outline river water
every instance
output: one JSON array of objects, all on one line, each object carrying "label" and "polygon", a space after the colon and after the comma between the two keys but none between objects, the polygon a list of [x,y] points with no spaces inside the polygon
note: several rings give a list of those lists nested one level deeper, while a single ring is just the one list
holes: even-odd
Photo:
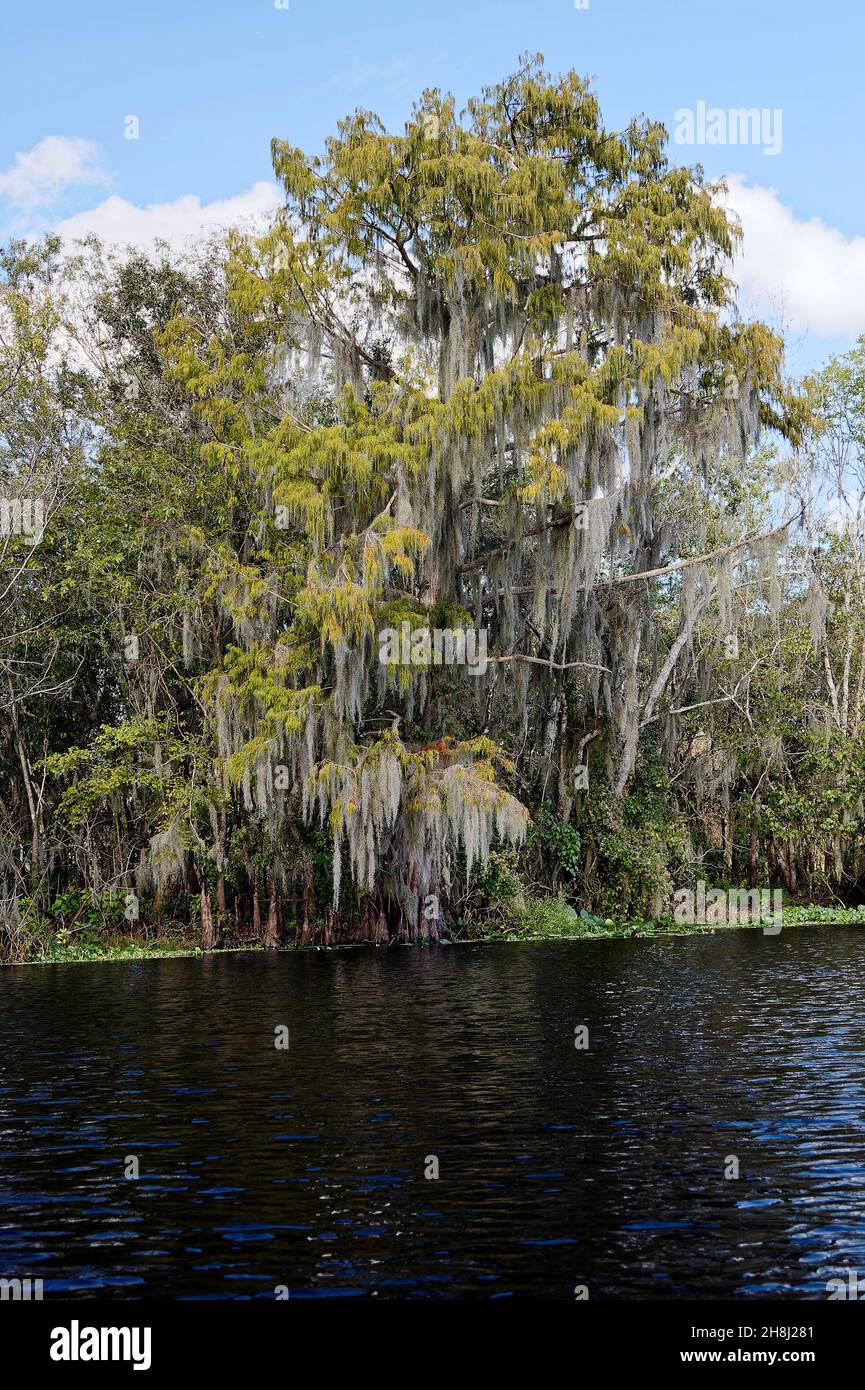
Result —
[{"label": "river water", "polygon": [[196,1298],[467,1297],[620,1298],[826,1297],[826,1280],[865,1270],[865,940],[862,929],[838,927],[667,939],[298,953],[16,968],[0,971],[0,1277],[43,1278],[45,1295]]}]

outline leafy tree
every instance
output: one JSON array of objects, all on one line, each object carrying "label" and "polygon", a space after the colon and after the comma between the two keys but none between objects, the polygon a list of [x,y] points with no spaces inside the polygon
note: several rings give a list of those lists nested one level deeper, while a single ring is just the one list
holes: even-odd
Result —
[{"label": "leafy tree", "polygon": [[[319,159],[276,139],[272,158],[287,204],[263,235],[233,235],[181,262],[163,250],[114,258],[92,243],[66,268],[62,308],[69,360],[60,371],[26,361],[28,401],[45,398],[57,431],[77,430],[80,470],[44,591],[58,604],[87,588],[84,612],[58,625],[68,646],[86,640],[90,669],[72,675],[68,701],[41,749],[58,852],[54,878],[136,888],[157,914],[167,894],[197,903],[205,948],[244,929],[275,945],[290,917],[301,939],[438,940],[459,897],[493,852],[515,853],[536,818],[524,855],[553,888],[596,906],[616,897],[635,911],[659,911],[673,873],[699,861],[701,813],[722,806],[724,863],[732,871],[739,822],[723,809],[753,784],[761,752],[742,732],[742,672],[720,639],[745,631],[775,669],[788,651],[804,597],[782,546],[808,507],[810,401],[784,384],[781,343],[763,326],[738,320],[725,270],[738,234],[699,170],[669,166],[664,128],[643,118],[608,131],[591,88],[573,72],[554,78],[528,57],[516,73],[457,110],[451,97],[427,90],[398,135],[365,110],[345,119]],[[423,641],[408,665],[384,655],[383,632],[467,628],[488,638],[487,672],[438,663]],[[16,262],[7,272],[8,303],[24,324],[3,380],[26,358],[27,319],[44,303]],[[760,440],[766,430],[793,450],[782,460]],[[771,703],[771,676],[745,684]]]}]

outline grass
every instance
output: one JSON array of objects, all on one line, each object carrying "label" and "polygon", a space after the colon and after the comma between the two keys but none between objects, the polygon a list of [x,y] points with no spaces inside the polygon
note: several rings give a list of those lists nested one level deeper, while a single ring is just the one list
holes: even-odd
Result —
[{"label": "grass", "polygon": [[[513,905],[509,921],[502,930],[482,935],[484,940],[527,941],[552,940],[580,940],[622,938],[647,938],[675,936],[710,935],[722,930],[760,930],[779,927],[776,919],[769,919],[764,923],[679,923],[670,918],[655,920],[619,920],[594,916],[585,911],[579,911],[555,898],[535,898]],[[809,925],[865,925],[865,905],[849,908],[803,905],[784,908],[780,916],[781,929]]]}]

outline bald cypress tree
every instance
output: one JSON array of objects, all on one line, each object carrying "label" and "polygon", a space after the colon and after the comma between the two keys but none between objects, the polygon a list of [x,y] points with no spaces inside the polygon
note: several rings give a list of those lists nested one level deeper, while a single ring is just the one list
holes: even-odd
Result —
[{"label": "bald cypress tree", "polygon": [[[513,780],[513,752],[531,738],[537,766],[521,778],[525,793],[541,773],[567,816],[573,803],[573,772],[593,738],[595,771],[614,798],[624,795],[635,768],[641,725],[655,718],[698,620],[724,601],[732,566],[781,534],[743,531],[748,509],[726,505],[716,475],[743,467],[766,425],[796,438],[803,407],[782,386],[780,343],[762,326],[737,321],[724,271],[737,234],[698,170],[670,167],[661,125],[636,120],[622,133],[605,129],[594,93],[574,72],[554,80],[531,58],[457,115],[452,98],[427,90],[401,134],[393,135],[368,111],[347,118],[318,159],[276,139],[272,161],[286,194],[286,210],[265,237],[232,239],[228,297],[245,341],[229,342],[182,318],[168,326],[161,343],[208,429],[207,457],[250,473],[261,492],[254,557],[225,575],[221,595],[233,627],[233,644],[205,682],[225,787],[237,786],[279,834],[283,816],[320,817],[333,837],[335,910],[358,894],[361,935],[435,936],[439,918],[423,904],[445,902],[454,861],[483,862],[494,839],[519,843],[529,819]],[[489,635],[490,662],[485,677],[436,670],[431,657],[407,666],[379,660],[379,633],[402,625],[473,627]],[[653,623],[662,604],[673,640],[653,651]],[[274,790],[273,768],[285,758],[292,768],[288,792]]]},{"label": "bald cypress tree", "polygon": [[[666,887],[663,844],[655,871],[650,834],[636,848],[642,790],[707,735],[693,725],[734,658],[717,643],[777,609],[776,563],[798,503],[773,516],[784,488],[761,431],[797,442],[807,418],[805,403],[784,387],[780,342],[763,326],[739,321],[725,270],[738,233],[697,170],[669,166],[664,128],[645,120],[607,131],[591,88],[573,72],[554,79],[532,58],[458,113],[451,97],[427,90],[398,135],[362,110],[342,122],[319,159],[275,140],[273,163],[286,206],[263,236],[235,235],[188,276],[134,258],[113,288],[100,270],[87,340],[100,359],[87,391],[104,445],[94,484],[113,533],[124,538],[99,568],[109,622],[141,634],[141,660],[119,669],[118,728],[51,760],[51,770],[77,779],[61,802],[92,847],[101,814],[112,858],[140,858],[138,891],[200,891],[203,945],[214,945],[234,908],[271,946],[282,938],[282,900],[300,884],[299,939],[433,940],[492,852],[520,845],[535,819],[582,847],[582,900],[589,903],[609,876],[625,910],[647,911]],[[693,781],[695,798],[717,796],[716,773]],[[476,642],[488,659],[452,664]]]}]

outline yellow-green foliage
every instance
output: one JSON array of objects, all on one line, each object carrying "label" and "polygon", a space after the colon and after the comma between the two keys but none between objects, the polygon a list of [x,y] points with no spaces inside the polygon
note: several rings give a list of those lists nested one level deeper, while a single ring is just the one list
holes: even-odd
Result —
[{"label": "yellow-green foliage", "polygon": [[[779,343],[763,326],[728,324],[730,284],[724,272],[738,234],[697,169],[670,168],[661,125],[636,120],[620,133],[604,127],[595,94],[574,72],[551,78],[538,58],[526,57],[517,73],[473,98],[462,113],[439,90],[426,90],[399,134],[363,110],[343,120],[320,158],[274,139],[272,160],[288,204],[263,236],[231,235],[225,270],[226,299],[209,319],[181,312],[156,335],[168,380],[186,393],[200,462],[221,504],[219,536],[188,524],[180,538],[195,562],[185,609],[199,652],[212,648],[211,667],[196,687],[215,743],[214,783],[243,789],[278,833],[298,797],[272,793],[267,761],[285,756],[334,837],[336,898],[345,842],[353,880],[367,894],[387,883],[411,914],[411,898],[440,886],[458,849],[470,867],[487,856],[494,837],[517,842],[528,815],[498,781],[506,768],[487,739],[414,745],[406,732],[420,714],[436,735],[435,673],[426,667],[380,666],[375,647],[382,627],[450,616],[491,634],[503,685],[527,722],[534,687],[549,701],[553,671],[585,666],[598,672],[590,698],[609,710],[620,790],[633,768],[638,740],[639,621],[600,609],[597,580],[644,564],[657,550],[669,458],[700,476],[708,452],[722,458],[755,441],[761,422],[797,434],[805,409],[783,386]],[[588,507],[591,522],[579,531],[571,522]],[[686,623],[694,592],[681,586]]]}]

